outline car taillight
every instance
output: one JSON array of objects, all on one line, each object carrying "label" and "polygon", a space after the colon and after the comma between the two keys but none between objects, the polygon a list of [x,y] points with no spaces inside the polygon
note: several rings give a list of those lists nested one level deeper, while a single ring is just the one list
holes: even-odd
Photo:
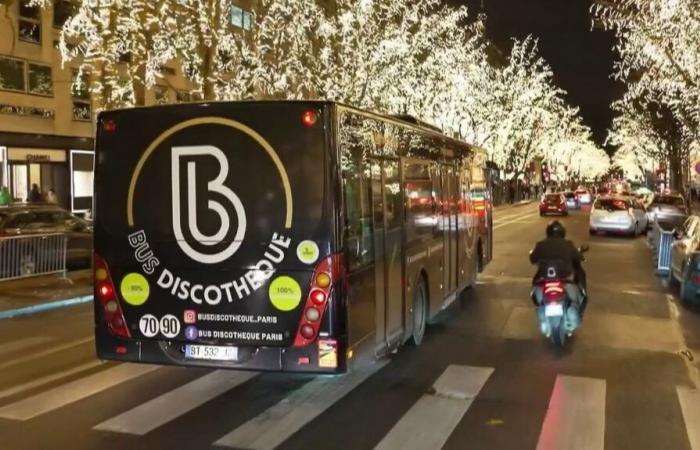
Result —
[{"label": "car taillight", "polygon": [[127,338],[131,337],[118,299],[115,293],[114,285],[105,260],[95,253],[94,256],[94,275],[96,296],[103,310],[103,315],[109,331],[113,335],[118,337]]},{"label": "car taillight", "polygon": [[319,262],[315,268],[310,285],[310,289],[293,346],[298,347],[309,345],[314,341],[318,334],[322,318],[330,298],[334,283],[341,279],[344,271],[344,267],[342,255],[332,255]]}]

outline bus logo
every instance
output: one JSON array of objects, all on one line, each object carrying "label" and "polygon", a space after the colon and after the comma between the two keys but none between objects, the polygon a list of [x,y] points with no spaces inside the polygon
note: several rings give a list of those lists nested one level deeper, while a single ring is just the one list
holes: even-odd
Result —
[{"label": "bus logo", "polygon": [[[172,183],[172,210],[173,230],[179,246],[185,254],[195,261],[205,264],[215,264],[226,260],[236,253],[243,241],[246,229],[246,217],[244,208],[240,199],[229,187],[224,184],[229,172],[228,161],[223,151],[213,145],[202,145],[200,146],[189,146],[173,147],[171,159]],[[186,175],[185,180],[181,180],[181,159],[194,156],[205,156],[212,157],[218,162],[219,172],[215,179],[207,183],[207,192],[201,192],[197,191],[196,174],[196,162],[191,160],[186,162]],[[219,216],[220,224],[218,231],[209,235],[205,234],[200,230],[197,212],[198,196],[206,196],[208,208]],[[183,231],[183,226],[187,227],[190,236],[205,247],[210,247],[220,245],[228,235],[231,227],[230,211],[234,210],[237,217],[237,228],[234,236],[229,245],[219,252],[206,253],[196,249],[188,242]],[[186,197],[186,217],[182,217],[181,194],[184,190]],[[218,199],[224,198],[229,205],[224,205]],[[217,199],[212,197],[211,193],[218,194]]]}]

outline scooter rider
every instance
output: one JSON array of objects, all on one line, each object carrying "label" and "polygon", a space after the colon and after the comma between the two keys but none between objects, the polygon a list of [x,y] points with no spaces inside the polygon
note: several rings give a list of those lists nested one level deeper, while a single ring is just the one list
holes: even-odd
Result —
[{"label": "scooter rider", "polygon": [[570,280],[566,284],[565,288],[575,310],[579,312],[577,322],[581,319],[587,302],[586,287],[586,274],[582,266],[583,256],[571,241],[565,239],[566,235],[566,229],[560,222],[555,220],[546,227],[546,239],[538,242],[530,254],[530,262],[539,266],[533,281],[533,300],[539,307],[543,302],[543,288],[536,285],[537,281],[545,277],[548,267],[555,266],[559,277],[565,280]]}]

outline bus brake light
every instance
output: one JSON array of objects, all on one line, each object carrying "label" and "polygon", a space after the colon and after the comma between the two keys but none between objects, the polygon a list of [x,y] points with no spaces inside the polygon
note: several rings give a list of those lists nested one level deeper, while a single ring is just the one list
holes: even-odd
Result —
[{"label": "bus brake light", "polygon": [[310,110],[309,111],[305,111],[302,116],[302,122],[304,126],[310,127],[316,124],[316,123],[318,119],[318,115],[316,111]]},{"label": "bus brake light", "polygon": [[318,334],[322,318],[328,303],[333,287],[333,283],[341,279],[344,272],[344,267],[342,255],[332,255],[320,261],[315,268],[310,285],[311,289],[307,298],[306,302],[294,342],[292,346],[297,347],[307,346],[312,343]]},{"label": "bus brake light", "polygon": [[95,253],[94,256],[94,263],[95,277],[99,282],[97,289],[97,297],[102,307],[105,322],[110,333],[116,337],[131,338],[130,333],[125,320],[123,312],[115,293],[114,285],[112,280],[105,260]]}]

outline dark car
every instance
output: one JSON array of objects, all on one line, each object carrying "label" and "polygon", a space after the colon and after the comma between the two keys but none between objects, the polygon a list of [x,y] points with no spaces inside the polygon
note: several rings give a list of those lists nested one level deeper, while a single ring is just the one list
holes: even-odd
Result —
[{"label": "dark car", "polygon": [[656,221],[668,224],[676,227],[681,225],[689,213],[688,208],[683,197],[679,195],[659,195],[655,196],[653,200],[647,209],[648,222],[652,224]]},{"label": "dark car", "polygon": [[683,224],[675,233],[674,240],[671,247],[671,257],[669,275],[670,284],[680,284],[680,295],[682,300],[687,303],[697,303],[700,298],[700,258],[700,216],[696,215],[690,215]]},{"label": "dark car", "polygon": [[68,236],[66,264],[69,269],[90,268],[92,257],[92,227],[88,222],[55,205],[43,204],[38,205],[20,204],[13,204],[8,206],[0,207],[0,237],[4,237],[64,233]]}]

